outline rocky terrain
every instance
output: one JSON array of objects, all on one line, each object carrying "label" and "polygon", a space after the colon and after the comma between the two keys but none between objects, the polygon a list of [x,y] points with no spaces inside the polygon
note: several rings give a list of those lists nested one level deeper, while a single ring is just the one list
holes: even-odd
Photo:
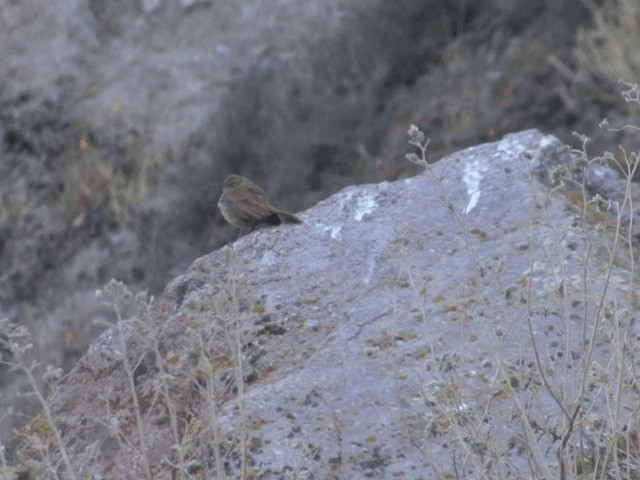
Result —
[{"label": "rocky terrain", "polygon": [[[205,188],[232,172],[247,175],[269,191],[276,203],[295,211],[305,209],[348,185],[410,177],[422,169],[406,161],[408,125],[417,123],[431,139],[427,161],[432,162],[457,149],[501,138],[506,133],[533,127],[555,134],[562,142],[580,146],[572,131],[590,135],[589,154],[597,155],[620,144],[633,150],[638,141],[627,131],[604,131],[596,127],[605,116],[614,125],[637,121],[637,109],[626,107],[618,79],[636,80],[640,67],[632,46],[636,45],[638,9],[634,2],[606,0],[600,9],[580,1],[419,1],[329,2],[149,0],[134,2],[0,0],[0,215],[0,319],[6,318],[0,336],[4,342],[16,327],[27,327],[32,347],[24,361],[39,363],[38,386],[46,392],[50,386],[39,378],[48,365],[69,373],[98,335],[118,318],[113,308],[97,301],[94,294],[114,277],[133,291],[157,295],[196,259],[236,239],[238,233],[224,223],[215,206],[219,190]],[[29,395],[29,377],[10,368],[17,358],[0,347],[0,442],[42,410],[38,401]]]},{"label": "rocky terrain", "polygon": [[[100,336],[50,398],[47,414],[57,425],[55,430],[43,415],[9,448],[23,478],[241,478],[277,479],[344,478],[581,478],[638,478],[634,475],[604,476],[625,469],[637,473],[640,448],[637,420],[638,316],[640,301],[633,267],[638,245],[631,249],[627,240],[636,235],[627,206],[640,198],[640,188],[631,187],[610,168],[582,162],[556,139],[530,130],[456,153],[411,179],[347,188],[301,214],[304,224],[260,230],[195,261],[185,273],[172,280],[156,300],[133,294],[121,283],[112,281],[98,296],[117,313],[119,322]],[[611,197],[612,210],[602,195]]]}]

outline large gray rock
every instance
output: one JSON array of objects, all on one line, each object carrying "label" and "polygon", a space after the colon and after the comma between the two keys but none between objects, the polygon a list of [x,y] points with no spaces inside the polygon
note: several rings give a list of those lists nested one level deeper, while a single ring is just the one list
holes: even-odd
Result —
[{"label": "large gray rock", "polygon": [[[300,215],[305,224],[257,231],[194,262],[186,273],[174,279],[159,298],[149,303],[143,295],[131,297],[122,284],[112,283],[101,293],[120,313],[123,322],[102,334],[50,400],[68,459],[61,457],[48,427],[30,431],[51,446],[46,459],[68,479],[72,468],[78,478],[279,478],[558,478],[568,478],[613,465],[611,452],[628,448],[625,461],[637,469],[634,431],[637,412],[637,290],[624,226],[616,239],[615,216],[583,197],[563,162],[581,165],[556,139],[532,130],[456,153],[408,180],[347,188]],[[35,446],[25,441],[13,454],[24,462]]]}]

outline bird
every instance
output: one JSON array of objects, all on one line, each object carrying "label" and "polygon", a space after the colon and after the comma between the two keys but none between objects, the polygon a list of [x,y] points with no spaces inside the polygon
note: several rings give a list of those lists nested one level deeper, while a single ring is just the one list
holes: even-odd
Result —
[{"label": "bird", "polygon": [[275,226],[285,223],[303,223],[296,215],[272,206],[265,191],[247,178],[239,175],[228,175],[223,184],[223,192],[218,202],[218,207],[227,222],[238,227],[243,230],[252,231],[257,227],[266,226]]}]

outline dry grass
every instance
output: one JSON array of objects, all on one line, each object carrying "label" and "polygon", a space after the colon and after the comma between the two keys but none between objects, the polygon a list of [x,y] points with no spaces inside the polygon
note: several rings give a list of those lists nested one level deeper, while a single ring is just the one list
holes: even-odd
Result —
[{"label": "dry grass", "polygon": [[577,37],[576,56],[580,66],[596,78],[604,78],[612,82],[616,82],[621,79],[636,80],[640,74],[640,51],[637,47],[640,43],[640,3],[634,0],[604,0],[600,6],[595,6],[595,2],[583,0],[592,13],[594,24],[593,29],[583,29]]},{"label": "dry grass", "polygon": [[101,210],[103,219],[121,225],[135,216],[140,206],[150,198],[157,183],[158,172],[162,170],[163,160],[160,156],[147,153],[139,137],[131,134],[125,136],[117,141],[116,151],[106,154],[108,150],[98,139],[86,132],[79,135],[77,148],[72,150],[77,153],[77,157],[69,162],[70,164],[57,173],[65,187],[58,201],[61,208],[69,213],[72,219],[72,227],[82,227],[92,211]]}]

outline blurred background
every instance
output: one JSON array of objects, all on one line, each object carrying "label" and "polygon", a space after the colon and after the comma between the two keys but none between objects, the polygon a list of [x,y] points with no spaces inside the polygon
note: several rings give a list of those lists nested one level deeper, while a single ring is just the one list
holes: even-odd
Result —
[{"label": "blurred background", "polygon": [[[608,133],[597,126],[606,117],[612,125],[639,124],[638,111],[624,102],[620,80],[640,82],[640,4],[635,0],[325,0],[317,3],[291,0],[58,0],[0,0],[0,317],[32,329],[33,361],[70,370],[114,314],[96,302],[94,291],[115,277],[135,291],[146,290],[157,296],[168,281],[186,269],[193,260],[237,238],[237,231],[224,223],[216,207],[220,188],[204,189],[232,172],[245,175],[267,189],[276,205],[299,212],[347,185],[397,179],[415,174],[419,168],[406,161],[408,125],[417,124],[431,139],[429,161],[468,146],[499,139],[507,133],[535,127],[575,147],[581,144],[571,133],[576,131],[593,137],[588,151],[595,156],[623,145],[637,152],[637,140],[622,132]],[[22,414],[37,411],[19,374],[0,364],[0,431],[3,438],[25,419],[8,412],[19,403]],[[0,350],[4,362],[12,361],[7,350]]]}]

